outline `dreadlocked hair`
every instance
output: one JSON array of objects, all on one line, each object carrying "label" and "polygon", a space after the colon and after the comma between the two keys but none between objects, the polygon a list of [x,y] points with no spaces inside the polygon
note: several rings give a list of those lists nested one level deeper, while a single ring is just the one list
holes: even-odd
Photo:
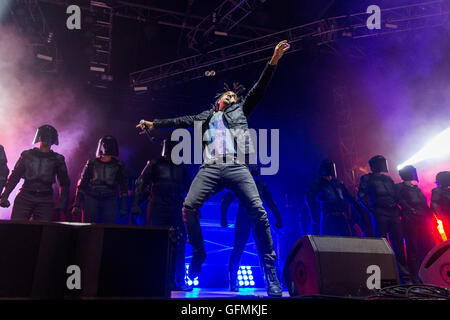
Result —
[{"label": "dreadlocked hair", "polygon": [[238,83],[239,82],[233,82],[233,89],[231,89],[229,85],[226,83],[224,83],[224,91],[222,92],[217,93],[215,96],[216,100],[216,105],[218,103],[218,99],[224,94],[227,92],[231,91],[235,93],[237,97],[238,102],[242,100],[243,98],[243,91],[244,93],[246,89],[243,85]]}]

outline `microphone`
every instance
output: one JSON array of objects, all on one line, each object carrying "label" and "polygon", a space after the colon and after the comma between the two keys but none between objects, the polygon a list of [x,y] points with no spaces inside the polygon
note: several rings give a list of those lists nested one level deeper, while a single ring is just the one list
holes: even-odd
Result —
[{"label": "microphone", "polygon": [[145,120],[141,119],[143,120],[140,120],[139,124],[143,125],[143,128],[146,133],[146,135],[150,141],[151,143],[155,143],[156,142],[156,138],[153,136],[148,128],[145,124]]}]

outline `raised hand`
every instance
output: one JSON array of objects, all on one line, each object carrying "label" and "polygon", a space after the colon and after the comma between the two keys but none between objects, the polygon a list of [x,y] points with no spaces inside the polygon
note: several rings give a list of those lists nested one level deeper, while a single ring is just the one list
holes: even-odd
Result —
[{"label": "raised hand", "polygon": [[276,45],[273,55],[270,61],[271,66],[272,65],[276,65],[278,62],[278,61],[283,55],[290,47],[290,44],[286,41],[288,40],[283,40]]}]

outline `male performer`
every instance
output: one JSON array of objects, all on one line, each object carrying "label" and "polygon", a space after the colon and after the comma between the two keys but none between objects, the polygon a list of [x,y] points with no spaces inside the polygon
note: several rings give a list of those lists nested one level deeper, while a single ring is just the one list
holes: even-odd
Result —
[{"label": "male performer", "polygon": [[[49,125],[42,125],[37,130],[33,144],[40,142],[40,147],[24,151],[22,153],[7,181],[4,191],[0,198],[0,207],[9,207],[8,197],[22,177],[24,179],[24,183],[19,193],[15,199],[11,217],[11,220],[20,220],[51,221],[52,215],[54,210],[63,210],[67,202],[69,189],[69,180],[65,160],[63,156],[51,150],[51,145],[58,145],[58,134],[55,128]],[[52,185],[55,183],[55,176],[58,180],[60,190],[60,194],[58,204],[54,205]]]},{"label": "male performer", "polygon": [[121,217],[126,215],[127,211],[128,181],[124,163],[114,157],[119,157],[119,149],[117,141],[113,136],[108,135],[103,137],[99,140],[96,154],[96,158],[88,160],[82,172],[80,180],[78,182],[74,206],[72,212],[75,217],[80,217],[83,208],[83,217],[82,221],[88,223],[102,223],[113,224],[117,222],[118,197],[120,197],[120,207],[119,214]]},{"label": "male performer", "polygon": [[181,291],[192,290],[185,283],[185,252],[186,234],[182,217],[182,212],[183,200],[189,188],[191,181],[185,165],[181,164],[177,165],[172,162],[171,153],[173,146],[176,143],[166,138],[163,142],[162,155],[158,158],[148,162],[143,171],[136,182],[133,205],[131,210],[132,214],[142,214],[139,205],[139,200],[145,192],[145,190],[151,183],[151,191],[147,211],[147,224],[154,226],[167,226],[172,227],[176,230],[177,242],[176,248],[172,252],[172,263],[170,271],[171,283],[172,290]]},{"label": "male performer", "polygon": [[[191,186],[183,205],[183,217],[188,235],[188,240],[194,250],[188,274],[191,279],[198,276],[206,256],[199,220],[199,210],[208,198],[225,187],[234,192],[240,201],[246,206],[247,212],[254,225],[258,249],[265,271],[267,283],[267,291],[269,296],[281,296],[282,292],[280,284],[276,274],[275,264],[276,256],[273,245],[267,214],[263,207],[256,185],[245,163],[241,161],[243,155],[247,156],[254,151],[248,128],[247,118],[255,108],[263,95],[279,60],[289,47],[287,41],[281,41],[276,47],[270,61],[266,66],[260,78],[244,99],[240,100],[236,92],[228,91],[221,95],[213,108],[194,116],[186,116],[170,119],[156,119],[152,122],[144,121],[136,126],[145,129],[172,127],[192,127],[196,121],[202,123],[202,136],[207,138],[203,145],[206,158]],[[141,134],[147,132],[143,130]]]},{"label": "male performer", "polygon": [[406,166],[398,172],[403,181],[396,185],[397,198],[401,207],[402,225],[403,223],[407,254],[407,259],[409,270],[411,274],[411,279],[414,283],[419,284],[418,272],[422,261],[426,254],[432,247],[432,239],[430,230],[432,214],[428,206],[426,197],[418,186],[412,182],[418,181],[418,177],[416,168],[412,166]]},{"label": "male performer", "polygon": [[431,208],[437,217],[443,221],[444,225],[447,229],[450,227],[450,171],[439,172],[436,176],[436,181],[437,187],[432,190],[431,203]]},{"label": "male performer", "polygon": [[9,174],[9,170],[7,166],[7,160],[3,145],[0,145],[0,194],[1,194],[6,183],[7,178]]},{"label": "male performer", "polygon": [[387,175],[388,171],[388,166],[386,158],[380,155],[371,158],[369,162],[371,173],[362,176],[360,182],[358,193],[358,198],[362,205],[367,208],[374,218],[375,222],[375,232],[377,237],[382,237],[386,238],[389,233],[389,239],[397,258],[400,274],[403,281],[410,281],[407,277],[409,273],[406,268],[406,260],[403,242],[403,232],[400,217],[400,211],[397,198],[395,184],[391,177]]},{"label": "male performer", "polygon": [[[237,284],[237,275],[242,255],[248,240],[252,229],[252,224],[247,214],[243,205],[239,202],[238,212],[236,217],[233,249],[229,258],[229,275],[230,291],[238,291]],[[269,190],[262,179],[260,177],[260,168],[256,165],[250,166],[250,171],[255,181],[260,197],[269,208],[275,217],[276,221],[276,226],[279,230],[283,225],[281,215],[279,210]],[[228,227],[227,214],[229,206],[236,198],[235,194],[231,192],[226,193],[221,202],[221,227]]]},{"label": "male performer", "polygon": [[320,177],[315,180],[307,193],[305,198],[313,220],[317,222],[321,222],[321,235],[346,236],[352,236],[351,230],[348,204],[350,204],[361,214],[362,209],[353,196],[349,192],[341,180],[337,179],[336,167],[334,162],[330,160],[322,160],[319,171]]}]

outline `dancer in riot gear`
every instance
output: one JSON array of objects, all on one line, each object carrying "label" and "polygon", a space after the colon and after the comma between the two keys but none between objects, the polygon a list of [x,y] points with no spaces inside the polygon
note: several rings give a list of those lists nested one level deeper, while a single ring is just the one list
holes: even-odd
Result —
[{"label": "dancer in riot gear", "polygon": [[445,230],[449,230],[450,226],[450,171],[441,171],[436,176],[436,181],[437,187],[432,190],[431,203],[431,208],[434,213],[437,217],[443,221]]},{"label": "dancer in riot gear", "polygon": [[172,227],[176,230],[177,242],[176,246],[172,253],[172,263],[170,271],[171,284],[172,290],[182,290],[184,291],[193,289],[185,285],[185,254],[186,234],[182,216],[183,199],[189,188],[191,181],[186,168],[184,164],[175,165],[171,158],[171,152],[175,142],[167,139],[163,141],[162,155],[158,158],[148,162],[143,171],[136,181],[133,203],[131,210],[133,214],[141,214],[141,210],[139,207],[139,201],[145,193],[147,187],[151,184],[151,189],[149,201],[147,209],[147,224],[154,226],[167,226]]},{"label": "dancer in riot gear", "polygon": [[128,180],[124,163],[116,158],[119,154],[118,141],[112,136],[108,135],[103,137],[99,140],[96,154],[96,158],[88,160],[82,171],[81,177],[78,182],[75,200],[72,212],[75,217],[80,217],[83,212],[83,222],[92,223],[104,223],[113,224],[117,222],[118,198],[120,198],[119,216],[125,216],[127,212]]},{"label": "dancer in riot gear", "polygon": [[388,234],[391,244],[396,255],[401,277],[406,280],[409,274],[406,267],[406,260],[403,242],[403,233],[402,224],[400,218],[400,210],[397,197],[395,184],[391,177],[383,173],[388,173],[388,166],[386,158],[380,155],[371,158],[369,162],[371,173],[362,176],[360,182],[358,193],[358,198],[361,203],[372,215],[375,221],[375,233],[377,237],[382,237],[387,238]]},{"label": "dancer in riot gear", "polygon": [[307,193],[305,197],[312,218],[316,223],[320,221],[322,235],[347,236],[351,236],[350,216],[349,204],[360,214],[362,214],[362,209],[360,205],[356,200],[349,192],[343,183],[337,179],[336,167],[334,162],[330,160],[325,160],[321,162],[319,171],[320,177],[315,180]]},{"label": "dancer in riot gear", "polygon": [[276,272],[275,263],[276,257],[266,211],[263,207],[256,185],[245,163],[250,154],[255,152],[250,137],[247,118],[262,98],[276,67],[278,61],[289,47],[287,41],[282,41],[276,47],[270,61],[266,66],[260,78],[244,99],[240,99],[238,95],[241,88],[235,87],[234,91],[228,90],[219,97],[212,108],[194,116],[186,116],[170,119],[156,119],[152,122],[144,121],[136,126],[145,129],[172,127],[194,127],[195,122],[201,123],[204,152],[206,158],[190,188],[183,205],[183,217],[187,231],[189,241],[193,249],[193,256],[189,269],[189,278],[196,278],[199,274],[203,263],[206,257],[199,219],[199,210],[208,198],[220,191],[225,187],[234,192],[239,199],[246,207],[248,215],[254,224],[257,246],[267,280],[267,291],[269,296],[282,296],[282,290]]},{"label": "dancer in riot gear", "polygon": [[[58,134],[55,128],[49,125],[43,125],[37,129],[33,144],[40,143],[40,147],[24,151],[22,153],[6,183],[3,193],[0,198],[0,206],[5,207],[9,207],[8,197],[22,178],[25,180],[19,193],[15,199],[11,216],[11,220],[20,220],[51,221],[52,215],[54,210],[64,210],[67,203],[69,188],[69,180],[65,160],[63,156],[51,150],[51,145],[58,145]],[[52,186],[55,182],[56,177],[60,186],[59,199],[56,205],[54,203]]]},{"label": "dancer in riot gear", "polygon": [[1,194],[5,185],[9,174],[9,170],[7,166],[7,160],[3,145],[0,145],[0,194]]},{"label": "dancer in riot gear", "polygon": [[432,215],[425,196],[419,187],[412,181],[419,181],[416,168],[412,166],[406,166],[398,172],[403,181],[396,185],[396,189],[398,201],[401,207],[401,214],[407,252],[407,261],[412,281],[419,284],[418,272],[422,261],[426,254],[432,247],[431,229]]},{"label": "dancer in riot gear", "polygon": [[[241,258],[250,235],[252,228],[252,223],[247,214],[245,206],[241,203],[239,203],[238,212],[236,218],[234,236],[234,243],[232,251],[229,258],[229,275],[230,291],[238,291],[237,284],[237,274]],[[274,215],[276,222],[276,226],[278,229],[282,228],[283,224],[280,212],[268,188],[260,176],[260,168],[256,165],[251,165],[250,170],[258,190],[260,197]],[[224,196],[221,202],[221,226],[228,227],[227,215],[228,209],[232,202],[237,198],[234,193],[228,191]]]}]

